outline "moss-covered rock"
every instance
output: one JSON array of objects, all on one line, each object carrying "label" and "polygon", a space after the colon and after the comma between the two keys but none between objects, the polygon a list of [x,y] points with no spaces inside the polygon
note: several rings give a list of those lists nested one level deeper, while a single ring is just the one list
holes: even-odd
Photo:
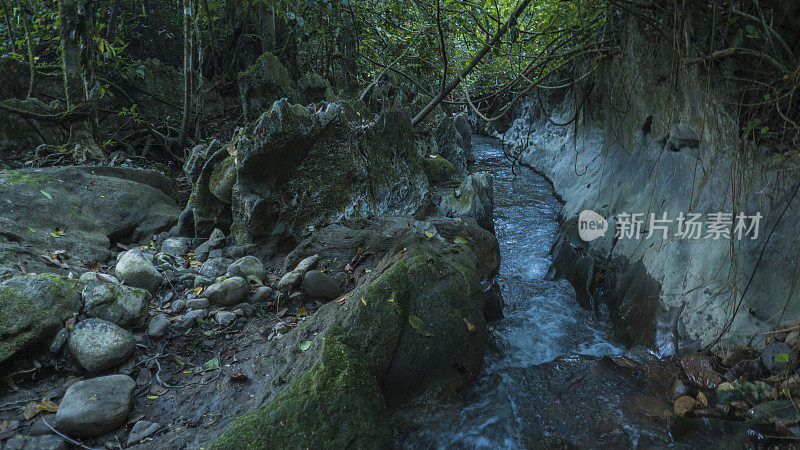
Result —
[{"label": "moss-covered rock", "polygon": [[[257,448],[380,447],[387,443],[386,410],[428,389],[447,394],[460,389],[477,374],[481,366],[486,346],[487,332],[477,256],[470,244],[457,244],[439,234],[432,222],[408,222],[402,233],[399,219],[380,223],[391,227],[382,231],[392,236],[392,248],[380,250],[380,261],[375,269],[365,274],[362,282],[341,301],[328,303],[275,344],[268,344],[255,362],[254,371],[272,379],[288,379],[290,383],[282,388],[278,383],[268,387],[267,401],[260,407],[235,420],[214,444],[216,448]],[[356,236],[363,231],[335,225],[335,232]],[[472,223],[478,234],[491,235]],[[456,219],[440,219],[451,222],[463,222]]]},{"label": "moss-covered rock", "polygon": [[473,217],[482,228],[494,232],[493,207],[493,180],[490,173],[481,172],[467,176],[459,187],[444,197],[440,203],[439,210],[442,215],[449,217]]},{"label": "moss-covered rock", "polygon": [[271,106],[273,102],[288,95],[290,87],[290,78],[286,68],[271,52],[266,52],[259,57],[255,63],[240,73],[238,77],[240,94],[245,115],[250,120],[258,117]]},{"label": "moss-covered rock", "polygon": [[214,167],[210,179],[208,188],[215,197],[226,203],[231,203],[232,190],[237,180],[235,160],[232,156],[228,156],[220,163]]},{"label": "moss-covered rock", "polygon": [[302,104],[308,104],[323,101],[327,101],[331,102],[336,100],[335,96],[327,80],[318,74],[312,72],[308,72],[297,82],[297,90],[295,95],[298,102]]},{"label": "moss-covered rock", "polygon": [[231,144],[236,155],[238,179],[232,194],[233,221],[245,241],[255,241],[277,236],[288,236],[300,241],[310,226],[317,228],[344,217],[380,214],[389,211],[411,213],[421,201],[427,181],[423,175],[419,158],[413,153],[413,135],[408,114],[399,110],[389,111],[378,117],[374,124],[362,127],[348,121],[340,104],[328,104],[316,111],[282,100],[275,103],[270,111],[236,137]]},{"label": "moss-covered rock", "polygon": [[455,169],[452,163],[451,163],[446,159],[437,154],[433,154],[426,158],[423,158],[423,166],[425,173],[430,181],[434,183],[449,180],[455,175]]},{"label": "moss-covered rock", "polygon": [[[91,261],[106,262],[116,254],[110,250],[118,242],[136,244],[149,241],[153,235],[169,229],[177,220],[179,209],[167,193],[171,184],[162,174],[151,170],[102,166],[80,167],[63,166],[49,168],[0,171],[0,194],[6,202],[0,212],[0,227],[3,231],[0,241],[0,249],[10,243],[7,251],[0,250],[0,266],[17,267],[20,262],[27,267],[26,272],[45,272],[65,273],[69,270],[48,263],[40,255],[57,249],[66,251],[72,261]],[[15,254],[11,253],[17,242],[25,242],[30,247],[19,247]],[[55,239],[51,234],[57,230],[62,230]]]},{"label": "moss-covered rock", "polygon": [[211,449],[235,449],[336,448],[381,448],[389,443],[389,434],[383,397],[371,365],[363,355],[344,344],[337,335],[333,333],[321,340],[322,351],[318,362],[305,372],[293,379],[291,383],[264,406],[237,418],[213,444]]},{"label": "moss-covered rock", "polygon": [[52,274],[42,274],[38,275],[18,276],[0,283],[0,364],[19,352],[34,345],[44,342],[55,334],[79,307],[81,298],[80,293],[84,283],[80,281]]}]

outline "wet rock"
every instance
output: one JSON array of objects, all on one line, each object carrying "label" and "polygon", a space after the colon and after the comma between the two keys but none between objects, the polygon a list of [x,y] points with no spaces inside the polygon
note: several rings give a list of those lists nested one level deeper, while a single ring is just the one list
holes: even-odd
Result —
[{"label": "wet rock", "polygon": [[169,254],[175,256],[181,256],[186,254],[189,250],[189,238],[183,237],[174,237],[165,239],[161,246],[161,253]]},{"label": "wet rock", "polygon": [[186,313],[181,321],[181,327],[186,328],[191,327],[197,325],[198,320],[206,319],[208,312],[204,310],[193,310]]},{"label": "wet rock", "polygon": [[699,418],[718,419],[722,419],[727,416],[724,412],[719,409],[715,408],[701,408],[693,410],[693,416]]},{"label": "wet rock", "polygon": [[716,388],[715,392],[716,400],[721,403],[730,404],[743,401],[752,402],[760,402],[769,399],[771,394],[771,388],[765,383],[761,381],[750,382],[741,380],[737,380],[732,382],[723,382]]},{"label": "wet rock", "polygon": [[245,300],[248,296],[250,292],[248,283],[241,277],[232,277],[211,285],[202,293],[212,302],[220,305],[227,306],[235,305]]},{"label": "wet rock", "polygon": [[149,259],[137,250],[130,250],[123,253],[117,262],[115,269],[115,275],[126,284],[132,286],[148,290],[152,293],[156,292],[163,282],[164,278]]},{"label": "wet rock", "polygon": [[311,298],[319,298],[329,300],[335,299],[340,296],[340,291],[336,282],[333,278],[326,274],[317,270],[311,270],[306,272],[303,278],[303,292]]},{"label": "wet rock", "polygon": [[225,243],[225,235],[221,230],[214,228],[210,235],[210,236],[195,248],[194,252],[196,260],[205,261],[209,256],[210,251],[222,248]]},{"label": "wet rock", "polygon": [[725,367],[732,367],[744,360],[753,359],[756,355],[751,349],[735,348],[731,348],[729,349],[722,349],[716,352],[718,357],[719,357],[721,365]]},{"label": "wet rock", "polygon": [[266,270],[260,260],[254,256],[249,255],[237,260],[228,266],[227,273],[230,276],[239,276],[246,279],[251,276],[263,281],[267,275]]},{"label": "wet rock", "polygon": [[111,283],[103,283],[96,280],[87,284],[82,293],[85,313],[91,317],[99,318],[116,324],[126,328],[135,328],[143,326],[148,316],[148,306],[152,297],[150,293],[143,289]]},{"label": "wet rock", "polygon": [[225,275],[229,265],[234,262],[231,259],[222,257],[220,258],[209,258],[198,270],[201,275],[213,279]]},{"label": "wet rock", "polygon": [[689,386],[680,379],[676,378],[671,384],[667,391],[667,395],[669,399],[673,401],[682,396],[690,396],[692,392],[691,386]]},{"label": "wet rock", "polygon": [[750,420],[768,422],[776,419],[791,423],[800,421],[800,414],[791,400],[775,400],[756,405],[745,413]]},{"label": "wet rock", "polygon": [[454,121],[451,117],[447,116],[442,118],[432,132],[436,147],[436,152],[451,162],[457,174],[465,174],[467,171],[467,158],[465,150],[463,137],[457,129],[455,125]]},{"label": "wet rock", "polygon": [[65,441],[60,437],[54,434],[46,434],[48,435],[34,436],[28,436],[18,435],[8,440],[3,448],[6,450],[66,450],[70,448]]},{"label": "wet rock", "polygon": [[761,359],[763,364],[770,373],[775,374],[782,372],[788,368],[790,360],[792,348],[787,343],[776,341],[774,341],[767,345],[762,352]]},{"label": "wet rock", "polygon": [[684,417],[692,413],[700,404],[691,396],[684,395],[676,399],[673,406],[673,411],[676,416]]},{"label": "wet rock", "polygon": [[84,368],[90,371],[97,371],[113,367],[126,361],[133,355],[136,347],[135,340],[132,334],[113,323],[100,319],[88,319],[80,322],[72,329],[69,340],[69,347],[73,355]]},{"label": "wet rock", "polygon": [[493,179],[489,173],[476,173],[467,176],[458,188],[443,198],[439,206],[439,213],[447,217],[473,217],[481,227],[489,231],[494,232],[493,205]]},{"label": "wet rock", "polygon": [[206,298],[193,298],[186,301],[186,308],[189,310],[207,309],[209,306],[209,300]]},{"label": "wet rock", "polygon": [[267,286],[261,286],[254,291],[251,295],[249,299],[252,303],[256,303],[263,302],[270,300],[274,295],[274,290]]},{"label": "wet rock", "polygon": [[148,334],[151,338],[158,339],[162,338],[166,333],[167,329],[170,325],[170,321],[166,315],[159,313],[151,318],[148,327]]},{"label": "wet rock", "polygon": [[699,386],[711,389],[715,389],[718,385],[724,381],[723,377],[715,370],[712,358],[707,354],[700,352],[688,355],[681,358],[681,365],[686,375],[691,382]]},{"label": "wet rock", "polygon": [[729,370],[725,372],[725,378],[729,381],[733,381],[740,378],[744,380],[757,380],[763,378],[763,370],[760,362],[753,360],[745,360],[737,363]]},{"label": "wet rock", "polygon": [[220,326],[225,327],[231,325],[236,319],[236,314],[232,312],[224,311],[219,311],[214,316],[215,320]]},{"label": "wet rock", "polygon": [[124,424],[130,409],[134,389],[136,385],[133,379],[126,375],[111,375],[78,382],[74,384],[67,390],[56,414],[55,425],[58,430],[68,435],[82,438],[98,436],[112,431],[120,427]]},{"label": "wet rock", "polygon": [[502,296],[502,292],[499,284],[496,280],[492,280],[484,290],[483,292],[484,298],[484,315],[487,321],[495,321],[503,318],[504,301]]},{"label": "wet rock", "polygon": [[461,139],[458,143],[467,153],[467,161],[474,161],[474,157],[471,152],[471,146],[472,128],[468,121],[466,112],[454,116],[454,125]]},{"label": "wet rock", "polygon": [[48,340],[63,328],[64,322],[71,317],[80,305],[80,291],[83,284],[75,280],[51,274],[16,276],[0,283],[0,364],[20,351],[38,344],[49,344]]},{"label": "wet rock", "polygon": [[61,328],[51,342],[49,349],[51,353],[56,353],[60,352],[63,347],[66,343],[69,337],[69,331],[65,328]]}]

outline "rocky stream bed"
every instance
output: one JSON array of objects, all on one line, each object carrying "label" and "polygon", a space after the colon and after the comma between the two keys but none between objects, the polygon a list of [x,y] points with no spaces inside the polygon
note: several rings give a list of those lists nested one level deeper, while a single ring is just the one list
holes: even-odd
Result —
[{"label": "rocky stream bed", "polygon": [[[6,277],[0,285],[0,380],[0,445],[3,449],[66,448],[225,448],[400,447],[413,448],[734,447],[791,444],[800,416],[786,395],[798,395],[798,375],[792,373],[798,332],[775,332],[762,354],[749,349],[723,349],[662,360],[643,346],[626,349],[615,340],[607,310],[594,314],[576,304],[574,286],[549,276],[561,205],[546,179],[525,169],[511,172],[497,140],[473,136],[462,116],[406,141],[398,140],[391,113],[369,124],[355,125],[338,105],[309,109],[276,101],[272,110],[226,145],[216,141],[195,150],[185,169],[194,189],[182,215],[174,200],[169,181],[157,172],[126,168],[74,168],[13,170],[0,173],[0,187],[9,203],[1,218],[6,227],[1,255]],[[284,197],[311,180],[330,185],[337,178],[361,177],[368,181],[324,192],[305,189],[293,199]],[[275,156],[295,164],[272,180],[262,177],[263,166]],[[53,214],[31,214],[19,205],[50,210]],[[403,170],[376,172],[387,161]]]}]

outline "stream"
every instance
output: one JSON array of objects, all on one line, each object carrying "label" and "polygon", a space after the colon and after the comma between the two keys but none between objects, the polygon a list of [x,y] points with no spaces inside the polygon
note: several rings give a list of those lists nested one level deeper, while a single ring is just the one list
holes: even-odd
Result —
[{"label": "stream", "polygon": [[396,446],[403,448],[548,448],[624,448],[676,446],[661,423],[662,413],[672,408],[663,396],[669,376],[654,369],[645,374],[619,363],[626,349],[614,342],[609,322],[579,307],[571,286],[565,280],[553,281],[545,279],[551,260],[549,252],[557,233],[557,216],[561,207],[547,179],[526,168],[518,169],[515,177],[495,138],[474,137],[473,150],[477,160],[472,170],[490,172],[494,178],[494,208],[495,226],[502,257],[498,278],[505,302],[505,318],[490,325],[490,340],[482,372],[456,403],[423,396],[392,415]]}]

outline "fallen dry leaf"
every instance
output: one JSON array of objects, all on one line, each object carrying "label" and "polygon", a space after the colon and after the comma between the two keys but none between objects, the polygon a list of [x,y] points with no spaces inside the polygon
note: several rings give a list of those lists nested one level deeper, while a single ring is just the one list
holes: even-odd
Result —
[{"label": "fallen dry leaf", "polygon": [[472,334],[476,334],[478,331],[476,327],[465,317],[464,316],[463,320],[467,328],[468,332]]},{"label": "fallen dry leaf", "polygon": [[335,303],[340,303],[344,302],[350,298],[351,298],[353,294],[351,293],[346,295],[345,295],[336,300]]},{"label": "fallen dry leaf", "polygon": [[58,411],[58,405],[52,402],[49,397],[44,397],[41,401],[37,402],[29,402],[26,406],[24,412],[24,416],[25,420],[30,420],[36,416],[43,411],[52,412],[54,413]]}]

